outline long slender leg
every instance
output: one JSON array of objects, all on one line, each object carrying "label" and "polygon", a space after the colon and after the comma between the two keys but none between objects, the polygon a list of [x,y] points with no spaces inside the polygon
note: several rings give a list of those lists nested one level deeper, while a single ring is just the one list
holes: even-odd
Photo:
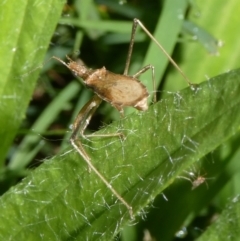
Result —
[{"label": "long slender leg", "polygon": [[151,69],[152,73],[153,88],[154,92],[154,102],[157,102],[156,93],[156,84],[155,77],[154,66],[150,65],[148,65],[144,67],[135,74],[134,73],[133,77],[136,78],[142,74],[143,73],[150,69]]},{"label": "long slender leg", "polygon": [[137,24],[134,20],[133,22],[131,36],[129,47],[128,51],[127,58],[125,66],[124,73],[122,74],[127,75],[128,75],[129,67],[131,59],[132,53],[134,42],[135,36],[137,25]]},{"label": "long slender leg", "polygon": [[188,84],[188,85],[193,87],[194,86],[180,68],[176,63],[166,51],[163,47],[156,39],[146,28],[142,23],[141,21],[135,18],[133,21],[132,31],[131,36],[129,48],[126,63],[124,73],[126,76],[128,73],[129,67],[133,48],[135,35],[138,24],[142,29],[156,44],[162,51],[173,65],[179,72],[183,77]]},{"label": "long slender leg", "polygon": [[105,178],[94,166],[91,161],[91,159],[85,150],[79,138],[78,139],[79,135],[83,137],[84,137],[84,131],[89,123],[89,122],[92,117],[92,116],[102,101],[97,95],[94,95],[94,96],[91,100],[87,102],[83,108],[80,111],[73,124],[73,129],[72,127],[73,132],[70,138],[70,141],[72,145],[75,149],[83,158],[87,163],[88,165],[105,184],[112,192],[127,208],[129,210],[130,216],[133,220],[133,213],[132,208],[121,196],[112,186]]}]

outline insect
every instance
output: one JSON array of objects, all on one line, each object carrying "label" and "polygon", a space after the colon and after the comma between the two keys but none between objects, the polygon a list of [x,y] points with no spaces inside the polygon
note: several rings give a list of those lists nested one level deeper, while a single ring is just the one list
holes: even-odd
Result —
[{"label": "insect", "polygon": [[200,173],[196,175],[194,172],[190,172],[188,173],[190,177],[190,178],[185,177],[183,176],[179,176],[179,178],[182,178],[187,180],[191,182],[192,183],[192,187],[191,189],[193,190],[197,188],[199,186],[205,182],[207,187],[208,187],[208,185],[206,181],[206,180],[210,178],[206,178],[205,175],[200,175]]},{"label": "insect", "polygon": [[[91,161],[91,158],[85,150],[81,142],[80,138],[85,138],[84,132],[94,113],[103,100],[111,104],[115,108],[117,109],[122,117],[124,116],[124,110],[123,108],[128,106],[136,108],[137,110],[144,111],[148,109],[147,99],[149,96],[147,89],[137,78],[143,73],[151,69],[154,89],[155,89],[154,67],[150,65],[145,66],[132,76],[129,76],[128,73],[134,42],[135,33],[138,26],[152,39],[163,52],[191,87],[191,83],[182,71],[160,44],[138,19],[134,19],[133,24],[129,48],[126,62],[124,72],[123,74],[116,74],[109,71],[104,67],[95,70],[89,69],[85,66],[81,65],[67,57],[70,62],[67,63],[57,57],[53,56],[53,58],[60,62],[73,72],[76,76],[81,77],[84,83],[88,88],[92,89],[95,94],[85,105],[78,114],[72,126],[72,134],[70,138],[70,142],[74,148],[87,163],[90,169],[94,171],[95,173],[105,184],[119,200],[119,201],[123,203],[129,211],[130,216],[133,220],[133,210],[130,204],[122,198],[122,197],[98,170],[94,166]],[[106,136],[120,136],[122,133],[114,133],[116,134],[103,135]],[[156,101],[156,92],[154,96],[154,101]],[[89,135],[93,137],[97,135]]]},{"label": "insect", "polygon": [[198,176],[192,183],[192,190],[196,188],[206,181],[206,178],[203,176]]}]

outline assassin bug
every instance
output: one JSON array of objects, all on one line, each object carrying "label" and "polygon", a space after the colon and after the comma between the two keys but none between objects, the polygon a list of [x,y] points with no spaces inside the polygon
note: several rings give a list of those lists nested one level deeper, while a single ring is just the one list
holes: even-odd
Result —
[{"label": "assassin bug", "polygon": [[[135,33],[138,26],[153,40],[179,72],[190,86],[193,86],[186,76],[157,40],[154,37],[138,19],[134,19],[133,24],[129,48],[126,62],[124,72],[123,74],[116,74],[109,71],[104,67],[95,70],[89,69],[84,65],[81,65],[67,57],[70,62],[67,63],[57,57],[53,56],[53,58],[60,62],[73,72],[76,76],[81,77],[84,83],[88,88],[92,89],[95,94],[85,105],[80,111],[75,120],[72,126],[72,134],[70,138],[70,142],[74,148],[82,157],[87,163],[90,169],[93,170],[119,200],[126,206],[129,211],[131,219],[133,216],[133,210],[130,204],[122,198],[122,197],[98,170],[93,165],[90,157],[85,150],[79,137],[85,138],[84,132],[90,121],[94,113],[103,100],[109,103],[120,112],[121,116],[124,116],[124,112],[123,108],[128,106],[136,108],[137,110],[144,111],[148,109],[147,99],[149,95],[147,89],[137,78],[143,73],[151,69],[152,73],[153,86],[155,91],[155,85],[154,68],[152,65],[148,65],[139,70],[136,74],[129,76],[128,73],[134,42]],[[101,135],[102,136],[121,136],[121,132],[113,134]],[[154,96],[154,101],[156,101],[156,92]],[[88,135],[92,137],[97,135]]]}]

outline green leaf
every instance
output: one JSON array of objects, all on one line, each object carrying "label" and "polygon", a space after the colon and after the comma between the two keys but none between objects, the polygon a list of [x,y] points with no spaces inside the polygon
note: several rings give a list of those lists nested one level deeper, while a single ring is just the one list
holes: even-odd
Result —
[{"label": "green leaf", "polygon": [[[31,129],[36,133],[40,133],[46,130],[53,121],[59,114],[60,111],[62,111],[64,105],[79,92],[80,86],[78,82],[72,82],[64,89],[59,94],[48,106],[42,113],[35,123],[32,125]],[[29,134],[23,139],[17,150],[13,156],[11,161],[8,166],[8,169],[13,170],[19,170],[23,169],[30,163],[35,152],[33,154],[29,151],[32,149],[32,146],[38,146],[37,144],[41,145],[41,136],[37,135]]]},{"label": "green leaf", "polygon": [[[184,73],[187,75],[192,82],[197,83],[232,69],[239,67],[238,54],[240,50],[240,46],[238,40],[238,34],[235,30],[239,25],[238,11],[240,7],[240,1],[229,1],[226,5],[226,1],[222,0],[213,0],[204,5],[203,2],[199,2],[198,8],[192,8],[189,15],[189,20],[204,28],[208,32],[215,37],[219,41],[224,45],[218,50],[220,55],[216,56],[208,54],[205,49],[196,42],[191,42],[187,41],[181,44],[179,51],[181,54],[181,61],[179,64]],[[168,90],[177,90],[180,88],[178,84],[179,74],[177,71],[173,71],[168,76],[165,82],[165,88]],[[215,10],[217,5],[217,11]]]},{"label": "green leaf", "polygon": [[38,66],[42,61],[55,27],[65,1],[61,0],[52,0],[50,1],[36,0],[34,1],[1,1],[0,6],[1,25],[0,32],[0,55],[2,56],[0,60],[0,94],[1,98],[0,113],[0,121],[1,131],[0,129],[1,143],[0,154],[1,166],[3,166],[6,154],[21,123],[25,115],[26,109],[34,89],[37,76],[39,71],[31,71]]},{"label": "green leaf", "polygon": [[239,195],[237,195],[229,201],[226,207],[213,225],[198,239],[196,240],[201,241],[209,241],[207,240],[215,241],[236,240],[238,240],[240,235],[240,222],[239,224],[240,216],[240,202]]},{"label": "green leaf", "polygon": [[183,29],[187,32],[191,34],[193,38],[197,40],[206,50],[209,54],[214,55],[219,55],[218,49],[220,46],[219,41],[210,34],[204,29],[192,22],[185,20],[183,23]]},{"label": "green leaf", "polygon": [[[172,240],[175,235],[183,237],[187,235],[193,238],[196,238],[203,234],[206,228],[211,229],[211,223],[209,223],[209,216],[211,221],[215,219],[219,212],[225,205],[226,200],[233,196],[238,194],[240,189],[238,171],[240,167],[239,159],[240,157],[240,152],[238,144],[240,141],[240,134],[239,131],[216,149],[195,162],[192,166],[188,167],[177,177],[179,179],[164,192],[164,199],[161,194],[154,201],[153,205],[155,208],[151,209],[148,215],[148,227],[150,227],[151,234],[157,239],[168,240]],[[199,176],[206,180],[202,185],[194,189],[193,188],[193,183]],[[158,223],[161,223],[161,231],[159,228]],[[229,187],[230,191],[226,191],[226,187]],[[222,203],[218,202],[222,199]]]},{"label": "green leaf", "polygon": [[[158,103],[150,107],[148,111],[131,115],[102,129],[99,133],[110,133],[121,132],[126,136],[123,141],[115,137],[107,138],[99,138],[95,137],[88,141],[84,140],[84,145],[97,169],[110,181],[113,186],[132,207],[136,218],[145,214],[146,208],[153,200],[159,194],[177,178],[181,172],[206,155],[239,131],[240,115],[239,111],[240,93],[240,70],[234,70],[203,83],[194,91],[189,88],[175,93],[170,93]],[[42,240],[43,235],[47,240],[59,239],[100,240],[108,240],[117,234],[121,227],[125,224],[131,222],[128,211],[124,205],[120,202],[93,172],[89,173],[87,165],[72,148],[46,161],[19,184],[9,190],[0,200],[0,214],[2,222],[0,229],[0,236],[2,240],[16,239],[21,240]]]}]

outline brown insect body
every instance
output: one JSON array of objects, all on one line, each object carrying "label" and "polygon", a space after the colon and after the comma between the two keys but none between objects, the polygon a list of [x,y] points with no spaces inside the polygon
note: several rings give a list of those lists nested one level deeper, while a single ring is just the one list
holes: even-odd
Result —
[{"label": "brown insect body", "polygon": [[199,186],[206,181],[206,178],[202,176],[198,176],[200,177],[196,177],[198,178],[192,182],[192,190],[193,190]]},{"label": "brown insect body", "polygon": [[133,107],[139,110],[144,111],[148,109],[147,99],[149,95],[146,87],[137,79],[133,77],[126,75],[116,74],[109,71],[104,67],[95,70],[87,69],[85,65],[80,65],[69,58],[70,62],[66,66],[78,76],[82,78],[86,86],[92,89],[100,98],[109,103],[119,111],[123,116],[123,108],[129,106]]}]

